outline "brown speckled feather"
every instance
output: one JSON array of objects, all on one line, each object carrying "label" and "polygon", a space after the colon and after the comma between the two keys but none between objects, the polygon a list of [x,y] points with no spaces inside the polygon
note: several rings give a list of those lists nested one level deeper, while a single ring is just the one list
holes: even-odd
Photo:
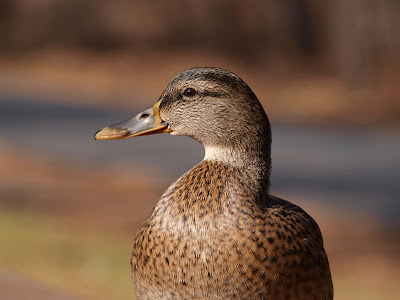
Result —
[{"label": "brown speckled feather", "polygon": [[318,299],[333,299],[333,292],[328,262],[323,247],[322,238],[317,223],[300,208],[286,201],[264,193],[262,197],[253,194],[252,189],[248,187],[247,174],[243,174],[238,169],[224,165],[218,162],[203,161],[184,175],[165,192],[151,215],[139,231],[133,247],[132,258],[133,281],[139,299]]}]

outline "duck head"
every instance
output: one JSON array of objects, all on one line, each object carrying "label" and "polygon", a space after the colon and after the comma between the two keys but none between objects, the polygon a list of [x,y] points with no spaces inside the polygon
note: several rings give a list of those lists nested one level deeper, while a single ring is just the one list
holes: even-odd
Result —
[{"label": "duck head", "polygon": [[263,165],[269,170],[270,166],[270,156],[271,134],[268,118],[256,96],[245,82],[232,72],[223,69],[203,67],[190,69],[180,74],[171,81],[161,95],[158,101],[150,108],[127,120],[108,126],[96,133],[95,139],[123,139],[137,136],[167,132],[176,135],[183,135],[191,137],[203,144],[206,150],[206,159],[223,160],[229,161],[233,164],[244,165],[254,164]]}]

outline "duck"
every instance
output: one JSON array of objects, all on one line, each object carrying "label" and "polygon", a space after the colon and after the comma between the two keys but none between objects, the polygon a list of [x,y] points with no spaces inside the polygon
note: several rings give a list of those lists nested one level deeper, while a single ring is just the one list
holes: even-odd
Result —
[{"label": "duck", "polygon": [[271,154],[271,128],[269,120],[260,102],[249,86],[234,73],[221,68],[207,67],[197,67],[185,71],[177,76],[170,82],[154,105],[135,116],[104,128],[95,134],[95,140],[122,139],[153,134],[167,133],[191,137],[202,144],[205,149],[204,159],[174,182],[161,197],[150,215],[136,234],[131,256],[131,265],[133,286],[138,299],[210,299],[333,300],[333,287],[328,259],[324,247],[320,229],[315,220],[299,206],[270,194]]}]

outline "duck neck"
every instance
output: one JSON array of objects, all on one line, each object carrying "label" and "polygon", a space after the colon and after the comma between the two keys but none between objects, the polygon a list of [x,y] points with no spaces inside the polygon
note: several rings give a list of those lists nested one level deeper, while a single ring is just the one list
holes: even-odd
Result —
[{"label": "duck neck", "polygon": [[251,148],[248,146],[236,149],[228,147],[212,146],[205,146],[205,156],[203,160],[214,161],[239,169],[246,178],[249,184],[257,190],[257,191],[268,192],[270,184],[270,172],[271,168],[270,149],[270,145],[261,145],[258,147]]}]

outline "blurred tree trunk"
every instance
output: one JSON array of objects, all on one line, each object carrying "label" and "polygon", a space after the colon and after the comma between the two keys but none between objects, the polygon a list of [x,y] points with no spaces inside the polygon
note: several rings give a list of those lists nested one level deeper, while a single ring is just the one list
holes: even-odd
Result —
[{"label": "blurred tree trunk", "polygon": [[351,86],[359,86],[368,85],[372,80],[378,65],[390,57],[389,61],[398,57],[400,35],[393,29],[398,28],[399,20],[399,7],[400,5],[398,0],[384,0],[380,1],[368,0],[340,0],[332,3],[334,12],[332,16],[331,24],[333,32],[333,43],[337,65],[339,72]]},{"label": "blurred tree trunk", "polygon": [[12,49],[14,40],[15,40],[14,36],[15,32],[15,21],[18,15],[18,9],[15,3],[11,0],[2,0],[0,3],[0,50],[7,50]]}]

